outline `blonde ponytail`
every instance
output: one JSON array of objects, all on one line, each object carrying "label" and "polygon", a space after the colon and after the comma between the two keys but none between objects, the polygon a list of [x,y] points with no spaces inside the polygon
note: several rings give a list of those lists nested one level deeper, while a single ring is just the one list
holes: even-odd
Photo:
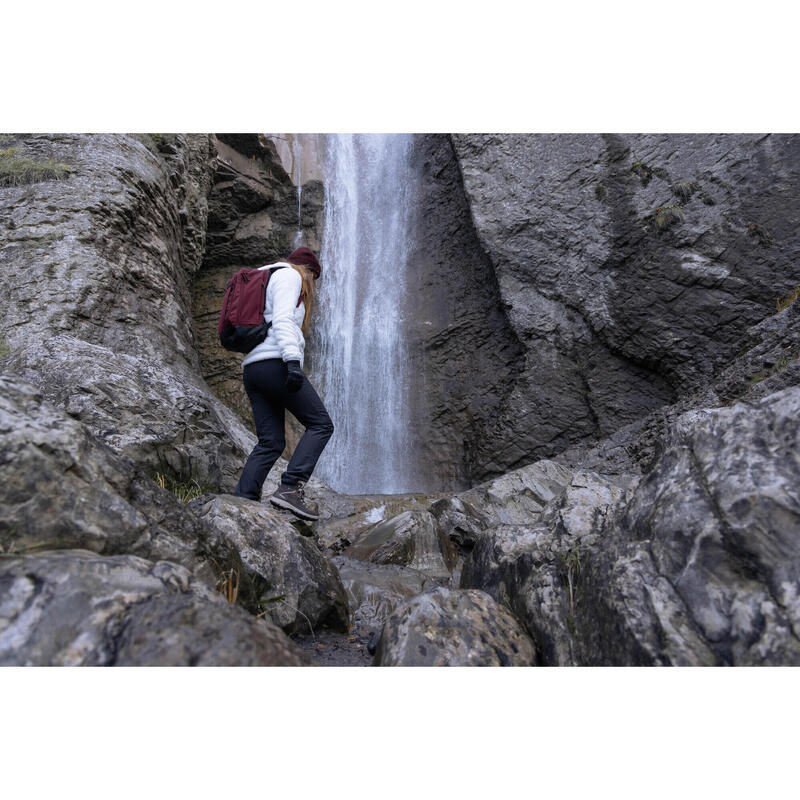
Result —
[{"label": "blonde ponytail", "polygon": [[305,310],[304,318],[301,327],[304,336],[307,336],[310,328],[310,322],[315,290],[313,273],[303,265],[289,264],[300,274],[302,281],[302,294]]}]

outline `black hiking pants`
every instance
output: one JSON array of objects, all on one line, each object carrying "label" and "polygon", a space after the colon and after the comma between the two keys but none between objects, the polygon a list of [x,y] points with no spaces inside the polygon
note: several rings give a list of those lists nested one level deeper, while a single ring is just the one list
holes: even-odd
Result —
[{"label": "black hiking pants", "polygon": [[289,410],[306,429],[292,455],[287,468],[281,475],[281,484],[296,486],[299,480],[306,483],[335,428],[321,400],[306,376],[298,392],[291,393],[286,390],[287,367],[283,359],[275,358],[252,362],[244,367],[243,377],[244,387],[251,403],[258,441],[247,460],[235,492],[237,496],[259,501],[263,484],[269,472],[285,447],[285,409]]}]

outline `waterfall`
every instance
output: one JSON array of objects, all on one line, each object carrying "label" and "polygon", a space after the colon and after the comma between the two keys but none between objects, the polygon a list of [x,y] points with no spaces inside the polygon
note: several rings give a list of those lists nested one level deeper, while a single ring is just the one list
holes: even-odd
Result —
[{"label": "waterfall", "polygon": [[319,307],[315,321],[314,378],[335,425],[335,432],[319,462],[316,475],[337,490],[349,493],[397,493],[422,490],[410,447],[409,372],[404,313],[407,294],[407,273],[413,222],[413,175],[411,165],[412,135],[329,135],[324,138],[323,168],[325,192],[324,226],[321,257],[324,272],[319,287]]},{"label": "waterfall", "polygon": [[294,136],[292,139],[292,178],[297,188],[297,208],[298,216],[297,231],[294,238],[293,245],[293,249],[302,246],[304,242],[304,236],[302,226],[302,188],[304,175],[303,174],[303,160],[302,156],[303,146],[302,140],[300,136]]}]

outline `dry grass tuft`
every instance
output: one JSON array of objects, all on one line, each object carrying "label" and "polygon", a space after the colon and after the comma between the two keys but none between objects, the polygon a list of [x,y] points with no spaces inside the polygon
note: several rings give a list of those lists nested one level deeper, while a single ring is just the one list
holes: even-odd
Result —
[{"label": "dry grass tuft", "polygon": [[16,186],[49,180],[64,180],[75,171],[73,167],[50,159],[39,161],[24,157],[17,156],[15,148],[0,149],[0,186]]}]

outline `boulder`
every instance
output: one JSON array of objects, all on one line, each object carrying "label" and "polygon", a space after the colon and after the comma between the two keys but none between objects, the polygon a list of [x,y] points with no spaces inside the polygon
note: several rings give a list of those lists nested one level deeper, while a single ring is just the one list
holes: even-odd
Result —
[{"label": "boulder", "polygon": [[372,526],[350,547],[344,551],[344,555],[376,564],[391,564],[410,567],[434,578],[448,579],[456,563],[456,553],[446,534],[441,531],[431,513],[426,510],[409,510]]},{"label": "boulder", "polygon": [[240,561],[245,574],[238,577],[250,581],[250,608],[256,613],[264,613],[272,621],[289,633],[303,633],[323,627],[346,632],[349,626],[348,603],[338,573],[310,538],[302,536],[291,523],[288,516],[264,504],[229,495],[204,495],[188,504],[206,529],[208,548],[223,565],[231,556]]},{"label": "boulder", "polygon": [[388,616],[404,601],[437,584],[437,580],[418,570],[393,564],[381,565],[337,555],[332,560],[338,571],[347,596],[354,634],[368,636],[381,629]]},{"label": "boulder", "polygon": [[626,499],[626,492],[613,483],[593,473],[578,470],[560,493],[552,499],[537,517],[530,518],[526,524],[502,524],[485,531],[466,560],[461,575],[460,587],[481,589],[512,610],[524,624],[536,644],[540,663],[548,665],[574,665],[579,663],[575,640],[575,605],[579,575],[594,548],[604,547],[600,537],[606,518]]},{"label": "boulder", "polygon": [[572,473],[569,469],[553,461],[545,459],[506,473],[459,494],[458,497],[480,511],[488,520],[490,524],[526,524],[542,510],[546,504],[561,492],[571,479]]},{"label": "boulder", "polygon": [[669,445],[650,473],[643,477],[626,508],[609,519],[602,536],[603,548],[597,548],[578,579],[576,613],[582,663],[606,663],[757,665],[800,664],[800,429],[800,388],[792,387],[752,402],[687,412],[678,418],[671,430]]},{"label": "boulder", "polygon": [[514,617],[484,592],[472,590],[453,590],[438,586],[412,598],[394,611],[385,624],[378,644],[373,664],[377,666],[533,666],[535,657],[533,644]]},{"label": "boulder", "polygon": [[24,666],[193,666],[302,666],[308,661],[281,630],[269,622],[255,619],[191,577],[183,567],[166,562],[152,562],[133,556],[102,556],[82,550],[68,550],[0,560],[0,664]]}]

